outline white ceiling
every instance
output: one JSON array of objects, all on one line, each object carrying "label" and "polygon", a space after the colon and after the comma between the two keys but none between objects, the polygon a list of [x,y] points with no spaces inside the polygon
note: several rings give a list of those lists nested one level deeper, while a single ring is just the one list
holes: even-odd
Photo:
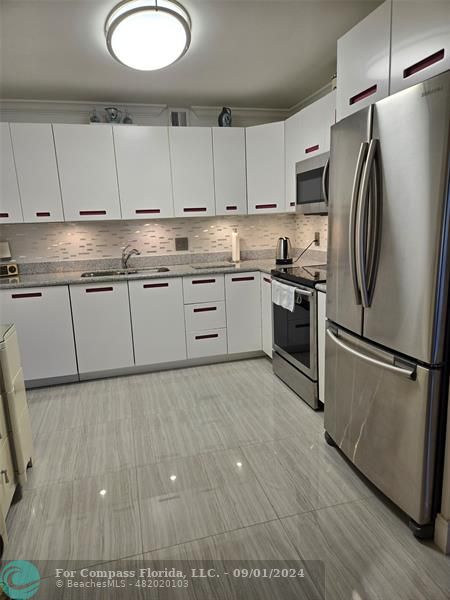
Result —
[{"label": "white ceiling", "polygon": [[137,72],[115,62],[107,52],[103,31],[105,18],[117,0],[0,0],[1,12],[1,86],[0,93],[2,98],[162,103],[177,106],[197,105],[287,108],[297,103],[328,83],[336,68],[336,40],[378,5],[379,0],[183,0],[193,20],[192,43],[187,54],[176,64],[157,72]]}]

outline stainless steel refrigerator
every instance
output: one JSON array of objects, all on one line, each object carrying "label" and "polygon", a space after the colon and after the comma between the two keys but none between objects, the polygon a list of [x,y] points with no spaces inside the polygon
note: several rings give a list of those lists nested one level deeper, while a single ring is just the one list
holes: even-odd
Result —
[{"label": "stainless steel refrigerator", "polygon": [[431,529],[426,527],[433,519],[439,473],[438,459],[440,426],[447,401],[448,381],[448,353],[449,221],[450,71],[385,99],[332,126],[330,168],[329,245],[328,249],[325,426],[328,441],[337,445],[362,473],[409,516],[416,536],[424,535]]}]

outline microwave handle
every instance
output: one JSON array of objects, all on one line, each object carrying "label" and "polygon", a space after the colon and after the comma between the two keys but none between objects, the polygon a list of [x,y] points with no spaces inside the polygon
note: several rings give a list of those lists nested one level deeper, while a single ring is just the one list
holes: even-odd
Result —
[{"label": "microwave handle", "polygon": [[330,159],[328,158],[324,167],[322,177],[322,192],[324,201],[326,206],[328,207],[329,200],[328,195],[327,181],[329,170],[329,161]]}]

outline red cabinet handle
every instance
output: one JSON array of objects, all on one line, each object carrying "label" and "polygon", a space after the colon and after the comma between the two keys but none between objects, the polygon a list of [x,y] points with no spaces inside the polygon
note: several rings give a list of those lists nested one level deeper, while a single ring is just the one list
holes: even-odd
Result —
[{"label": "red cabinet handle", "polygon": [[192,284],[194,285],[199,284],[204,284],[215,283],[216,281],[216,279],[205,279],[203,280],[192,280]]},{"label": "red cabinet handle", "polygon": [[169,284],[166,281],[165,283],[161,283],[145,284],[143,286],[144,289],[151,288],[157,288],[168,287]]},{"label": "red cabinet handle", "polygon": [[263,280],[268,283],[271,284],[271,279],[264,277],[263,276]]},{"label": "red cabinet handle", "polygon": [[256,278],[253,276],[246,276],[244,277],[232,277],[232,282],[249,281],[253,280]]},{"label": "red cabinet handle", "polygon": [[99,288],[88,288],[85,290],[87,294],[88,293],[105,292],[108,292],[113,291],[113,287],[101,287]]},{"label": "red cabinet handle", "polygon": [[255,205],[255,209],[265,209],[276,208],[277,206],[277,204],[275,203],[273,204],[261,204]]},{"label": "red cabinet handle", "polygon": [[20,293],[12,294],[12,299],[29,298],[42,297],[42,293],[40,292],[35,292],[31,293]]},{"label": "red cabinet handle", "polygon": [[212,334],[196,335],[195,338],[196,340],[200,340],[207,339],[215,338],[219,337],[219,334],[215,333],[217,334]]},{"label": "red cabinet handle", "polygon": [[228,211],[232,211],[237,210],[238,207],[234,205],[229,205],[231,206],[226,206],[226,210]]},{"label": "red cabinet handle", "polygon": [[293,207],[297,204],[294,202],[290,202],[290,206]]},{"label": "red cabinet handle", "polygon": [[135,212],[137,214],[158,214],[162,211],[159,209],[136,209]]},{"label": "red cabinet handle", "polygon": [[217,307],[213,306],[215,307],[210,307],[194,308],[193,311],[194,313],[207,312],[212,311],[216,311],[217,309]]},{"label": "red cabinet handle", "polygon": [[188,208],[183,208],[183,212],[206,212],[208,208],[204,207],[197,207],[199,208],[191,207],[186,207]]},{"label": "red cabinet handle", "polygon": [[440,61],[444,58],[446,50],[442,49],[437,52],[425,58],[410,66],[403,71],[403,78],[406,78]]},{"label": "red cabinet handle", "polygon": [[46,211],[42,211],[40,212],[36,212],[36,217],[50,217],[51,215],[51,213]]},{"label": "red cabinet handle", "polygon": [[84,211],[79,211],[79,214],[82,216],[89,216],[102,215],[106,215],[108,211],[104,210],[82,210]]},{"label": "red cabinet handle", "polygon": [[349,104],[352,105],[376,93],[377,89],[377,84],[376,84],[372,86],[361,92],[360,92],[349,99]]},{"label": "red cabinet handle", "polygon": [[306,154],[311,153],[315,151],[319,150],[319,144],[312,146],[304,149]]},{"label": "red cabinet handle", "polygon": [[9,213],[0,213],[0,218],[7,218],[9,217]]}]

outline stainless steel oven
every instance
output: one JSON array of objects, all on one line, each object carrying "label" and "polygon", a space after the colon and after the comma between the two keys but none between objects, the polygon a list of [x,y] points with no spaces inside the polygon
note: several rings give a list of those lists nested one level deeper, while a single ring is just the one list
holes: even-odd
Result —
[{"label": "stainless steel oven", "polygon": [[317,303],[316,290],[312,287],[280,279],[272,278],[276,281],[295,287],[295,301],[293,313],[273,303],[273,314],[274,348],[273,364],[274,372],[290,386],[304,400],[314,408],[319,407],[318,394],[317,339]]},{"label": "stainless steel oven", "polygon": [[296,211],[305,214],[328,214],[328,177],[329,153],[324,153],[318,156],[300,161],[296,163]]}]

